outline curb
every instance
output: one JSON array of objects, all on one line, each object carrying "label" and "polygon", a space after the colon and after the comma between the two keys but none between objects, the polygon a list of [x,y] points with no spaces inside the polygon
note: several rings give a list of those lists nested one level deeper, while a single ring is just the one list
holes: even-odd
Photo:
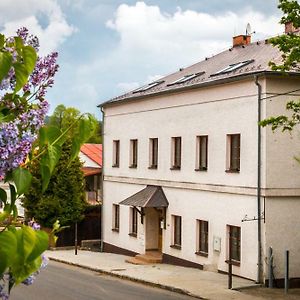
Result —
[{"label": "curb", "polygon": [[106,275],[135,282],[154,287],[156,287],[170,291],[181,294],[193,297],[199,299],[208,300],[208,298],[204,298],[198,295],[189,292],[189,291],[171,286],[153,282],[148,281],[141,279],[135,278],[127,275],[123,275],[112,272],[97,268],[87,266],[76,263],[71,262],[56,258],[50,257],[48,257],[48,259],[53,261],[79,267],[85,269],[100,273]]}]

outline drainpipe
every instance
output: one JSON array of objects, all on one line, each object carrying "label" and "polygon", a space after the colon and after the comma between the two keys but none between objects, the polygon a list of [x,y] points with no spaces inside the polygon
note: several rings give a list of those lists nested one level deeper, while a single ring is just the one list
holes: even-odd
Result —
[{"label": "drainpipe", "polygon": [[255,79],[255,84],[257,85],[258,91],[258,138],[257,151],[258,155],[257,168],[257,212],[258,230],[257,234],[258,242],[258,255],[257,268],[258,266],[257,273],[257,283],[261,283],[262,281],[262,243],[261,222],[261,127],[259,124],[261,120],[261,101],[262,87],[260,83],[258,81],[258,77],[256,74]]},{"label": "drainpipe", "polygon": [[102,252],[104,251],[103,234],[103,223],[104,225],[103,216],[103,189],[104,183],[103,185],[104,177],[104,127],[105,113],[103,109],[103,107],[101,107],[102,117],[101,135],[102,139],[101,141],[102,143],[102,163],[101,182],[101,191],[100,189],[101,200],[102,202],[100,208],[100,233],[101,237],[100,242],[100,251]]}]

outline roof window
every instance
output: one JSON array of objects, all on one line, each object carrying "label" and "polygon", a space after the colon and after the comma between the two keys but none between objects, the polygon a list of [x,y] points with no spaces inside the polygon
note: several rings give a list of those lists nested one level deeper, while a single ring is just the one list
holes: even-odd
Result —
[{"label": "roof window", "polygon": [[252,60],[242,61],[244,62],[239,62],[234,64],[230,64],[230,65],[211,75],[211,76],[215,76],[218,75],[228,73],[243,67],[253,62],[254,62],[253,58]]},{"label": "roof window", "polygon": [[157,82],[153,82],[143,86],[133,91],[133,93],[136,93],[146,91],[164,82],[165,81],[155,81]]},{"label": "roof window", "polygon": [[196,77],[204,74],[206,72],[200,72],[198,73],[186,75],[178,79],[173,82],[169,83],[168,85],[180,84],[188,81]]}]

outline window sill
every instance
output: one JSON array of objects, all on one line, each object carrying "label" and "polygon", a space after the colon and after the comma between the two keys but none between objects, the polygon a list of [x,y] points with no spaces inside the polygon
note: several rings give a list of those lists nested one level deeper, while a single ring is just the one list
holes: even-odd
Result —
[{"label": "window sill", "polygon": [[224,171],[227,173],[240,173],[240,170],[238,169],[239,170],[235,169],[229,169]]},{"label": "window sill", "polygon": [[130,165],[129,168],[134,169],[138,168],[137,167],[137,165]]},{"label": "window sill", "polygon": [[208,257],[208,253],[200,251],[196,252],[195,253],[195,254],[200,256],[207,257]]},{"label": "window sill", "polygon": [[137,233],[129,233],[128,235],[132,237],[136,237],[135,238],[137,237]]},{"label": "window sill", "polygon": [[119,232],[119,228],[112,228],[112,231],[115,232]]},{"label": "window sill", "polygon": [[119,165],[112,165],[112,168],[119,168]]},{"label": "window sill", "polygon": [[182,168],[179,166],[173,166],[169,169],[172,170],[179,170]]},{"label": "window sill", "polygon": [[170,248],[177,249],[177,250],[181,250],[181,246],[179,245],[170,245]]},{"label": "window sill", "polygon": [[[231,264],[235,266],[239,266],[238,267],[240,266],[240,262],[235,260],[231,260]],[[229,264],[229,260],[224,261],[228,264]]]},{"label": "window sill", "polygon": [[148,169],[157,169],[157,166],[155,165],[151,166],[149,166]]},{"label": "window sill", "polygon": [[207,168],[196,168],[195,171],[201,171],[204,172],[202,171],[206,172],[207,170]]}]

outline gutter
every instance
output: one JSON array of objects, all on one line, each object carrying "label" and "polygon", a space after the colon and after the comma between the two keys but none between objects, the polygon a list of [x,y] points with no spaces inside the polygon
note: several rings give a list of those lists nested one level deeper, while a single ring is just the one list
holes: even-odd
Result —
[{"label": "gutter", "polygon": [[261,118],[261,101],[262,87],[260,83],[258,81],[258,76],[256,75],[254,77],[255,79],[255,83],[258,89],[258,96],[257,100],[258,106],[258,117],[257,121],[258,121],[257,129],[258,135],[257,152],[258,156],[257,165],[257,214],[258,228],[257,226],[258,231],[257,232],[258,246],[257,277],[257,283],[261,283],[262,281],[262,248],[261,215],[261,128],[260,124]]},{"label": "gutter", "polygon": [[104,223],[103,218],[103,204],[104,198],[103,199],[104,191],[103,193],[104,168],[104,130],[105,114],[102,106],[101,108],[102,116],[101,137],[102,135],[102,163],[101,182],[101,188],[100,193],[102,202],[100,208],[100,251],[103,252],[104,252],[103,233],[103,227]]}]

